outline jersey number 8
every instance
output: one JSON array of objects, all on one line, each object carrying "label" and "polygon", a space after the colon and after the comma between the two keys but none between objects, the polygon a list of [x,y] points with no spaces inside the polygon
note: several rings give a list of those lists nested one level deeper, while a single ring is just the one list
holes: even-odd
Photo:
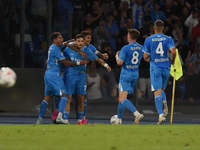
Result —
[{"label": "jersey number 8", "polygon": [[133,53],[133,57],[131,61],[132,63],[133,64],[137,64],[138,62],[139,53],[136,51]]}]

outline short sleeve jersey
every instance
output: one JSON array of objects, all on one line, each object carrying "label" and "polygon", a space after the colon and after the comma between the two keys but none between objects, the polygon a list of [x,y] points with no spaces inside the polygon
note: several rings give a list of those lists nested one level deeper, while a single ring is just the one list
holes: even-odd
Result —
[{"label": "short sleeve jersey", "polygon": [[168,56],[168,50],[171,50],[171,48],[175,47],[174,44],[173,39],[171,37],[167,36],[162,33],[158,33],[146,38],[143,48],[143,52],[150,54],[150,69],[153,69],[158,67],[163,68],[170,68],[170,64]]},{"label": "short sleeve jersey", "polygon": [[[83,58],[81,54],[75,51],[68,47],[67,47],[64,52],[64,56],[65,56],[67,60],[69,60],[73,62],[81,62],[79,61],[83,60]],[[66,67],[68,74],[77,74],[83,72],[81,71],[86,71],[86,65],[78,65],[76,66],[70,66]],[[87,60],[96,60],[97,58],[97,56],[89,49],[85,47],[84,48],[83,46],[82,51],[84,51],[88,56]]]},{"label": "short sleeve jersey", "polygon": [[123,61],[123,64],[121,74],[120,76],[124,77],[128,79],[137,79],[139,76],[139,67],[142,56],[143,58],[142,46],[136,42],[133,42],[128,45],[124,46],[121,50],[119,55],[119,59]]},{"label": "short sleeve jersey", "polygon": [[62,52],[61,51],[61,47],[63,46],[59,47],[57,45],[53,44],[49,47],[48,54],[48,62],[47,69],[48,73],[55,74],[60,74],[60,69],[62,65],[62,62],[59,60],[65,59],[65,58]]},{"label": "short sleeve jersey", "polygon": [[96,54],[97,49],[91,44],[87,46],[86,47],[86,48],[91,50],[92,52]]}]

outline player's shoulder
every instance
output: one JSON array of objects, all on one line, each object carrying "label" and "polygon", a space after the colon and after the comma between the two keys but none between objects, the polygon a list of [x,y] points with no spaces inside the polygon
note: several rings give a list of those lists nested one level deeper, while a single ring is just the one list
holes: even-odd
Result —
[{"label": "player's shoulder", "polygon": [[125,49],[131,47],[131,45],[129,43],[128,45],[123,45],[125,46],[121,47]]},{"label": "player's shoulder", "polygon": [[86,47],[90,49],[93,51],[95,50],[96,52],[96,48],[91,44]]},{"label": "player's shoulder", "polygon": [[71,49],[72,48],[66,47],[65,50],[66,51]]},{"label": "player's shoulder", "polygon": [[86,52],[86,53],[91,51],[90,47],[88,47],[89,45],[86,47],[83,46],[82,51]]},{"label": "player's shoulder", "polygon": [[154,38],[154,35],[148,37],[147,36],[146,41],[152,40],[150,39]]},{"label": "player's shoulder", "polygon": [[51,44],[49,50],[53,50],[58,48],[55,44]]},{"label": "player's shoulder", "polygon": [[52,44],[49,49],[51,52],[52,53],[56,53],[61,51],[61,49],[57,46],[54,44]]},{"label": "player's shoulder", "polygon": [[71,47],[66,47],[64,51],[64,53],[74,53],[75,51],[70,48]]},{"label": "player's shoulder", "polygon": [[90,48],[94,45],[90,44],[86,46],[86,48]]},{"label": "player's shoulder", "polygon": [[173,40],[171,36],[164,35],[167,37],[167,38]]},{"label": "player's shoulder", "polygon": [[143,46],[141,44],[137,43],[137,47],[138,46],[142,48]]},{"label": "player's shoulder", "polygon": [[130,47],[129,43],[128,45],[124,45],[121,49],[121,51],[125,51],[130,48]]},{"label": "player's shoulder", "polygon": [[159,35],[162,37],[169,38],[170,38],[172,37],[164,34]]},{"label": "player's shoulder", "polygon": [[137,47],[137,50],[141,50],[143,46],[140,44],[136,42],[128,44],[131,46],[129,47]]}]

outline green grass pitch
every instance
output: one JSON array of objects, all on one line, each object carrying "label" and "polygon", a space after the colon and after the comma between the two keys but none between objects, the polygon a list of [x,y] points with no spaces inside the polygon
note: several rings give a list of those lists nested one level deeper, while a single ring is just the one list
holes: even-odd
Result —
[{"label": "green grass pitch", "polygon": [[200,150],[200,125],[114,125],[102,124],[80,125],[76,125],[72,124],[68,125],[54,125],[49,124],[45,125],[0,125],[0,150]]}]

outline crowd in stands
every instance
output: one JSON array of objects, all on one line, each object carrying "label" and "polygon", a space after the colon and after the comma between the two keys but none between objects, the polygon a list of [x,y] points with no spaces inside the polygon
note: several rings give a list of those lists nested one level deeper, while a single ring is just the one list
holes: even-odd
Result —
[{"label": "crowd in stands", "polygon": [[[60,31],[66,41],[69,39],[69,15],[72,11],[73,16],[72,33],[72,37],[84,30],[92,31],[92,43],[101,53],[108,53],[109,57],[107,63],[114,69],[118,69],[115,59],[115,53],[121,49],[124,45],[128,44],[126,35],[129,28],[133,28],[137,29],[141,32],[137,42],[142,45],[143,45],[145,38],[154,34],[153,27],[153,23],[158,19],[159,19],[165,22],[164,34],[170,36],[174,39],[174,43],[179,52],[179,56],[182,62],[184,75],[177,81],[176,90],[176,100],[188,99],[192,104],[195,99],[200,99],[200,93],[198,89],[200,88],[200,0],[52,0],[53,4],[52,13],[52,31]],[[17,53],[15,36],[20,33],[20,0],[2,0],[0,3],[0,34],[5,36],[0,36],[0,55]],[[25,32],[31,36],[31,41],[33,45],[34,49],[47,50],[45,33],[46,35],[47,5],[46,0],[26,0],[26,9]],[[149,64],[143,60],[142,61],[140,67],[140,72],[139,87],[142,97],[153,98],[150,88]],[[102,83],[107,80],[107,85],[104,84],[104,88],[110,87],[109,93],[112,94],[116,84],[118,82],[116,72],[104,78],[101,70],[98,76],[98,84]],[[45,66],[41,61],[36,67],[43,67]],[[93,74],[94,70],[88,73],[88,77]],[[94,68],[95,64],[91,64],[89,68]],[[27,67],[35,67],[33,64]]]}]

